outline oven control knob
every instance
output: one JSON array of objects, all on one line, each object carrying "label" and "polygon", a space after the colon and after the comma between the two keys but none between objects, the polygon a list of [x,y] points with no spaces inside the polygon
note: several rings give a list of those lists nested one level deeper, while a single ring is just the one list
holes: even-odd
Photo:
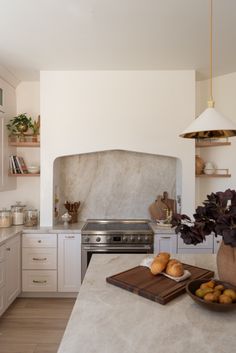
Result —
[{"label": "oven control knob", "polygon": [[149,241],[149,236],[146,235],[145,237],[145,241]]},{"label": "oven control knob", "polygon": [[135,242],[135,237],[133,236],[130,237],[131,242]]},{"label": "oven control knob", "polygon": [[85,242],[89,242],[90,238],[89,240],[89,237],[86,237],[85,240]]},{"label": "oven control knob", "polygon": [[97,237],[96,240],[96,242],[100,242],[101,241],[101,237]]},{"label": "oven control knob", "polygon": [[123,241],[127,242],[128,239],[127,236],[123,236]]},{"label": "oven control knob", "polygon": [[141,240],[141,236],[138,236],[137,239],[140,243]]}]

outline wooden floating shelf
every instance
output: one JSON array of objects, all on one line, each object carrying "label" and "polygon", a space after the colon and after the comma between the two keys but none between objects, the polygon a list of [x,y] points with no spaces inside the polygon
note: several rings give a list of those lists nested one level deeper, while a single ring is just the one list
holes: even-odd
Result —
[{"label": "wooden floating shelf", "polygon": [[40,173],[35,173],[21,174],[16,174],[18,173],[14,174],[10,173],[8,175],[12,177],[33,177],[40,176]]},{"label": "wooden floating shelf", "polygon": [[227,177],[231,177],[231,174],[199,174],[201,175],[196,175],[196,177],[205,178],[220,178]]},{"label": "wooden floating shelf", "polygon": [[213,142],[207,141],[205,142],[196,142],[196,148],[212,147],[223,146],[227,146],[231,145],[231,142]]},{"label": "wooden floating shelf", "polygon": [[9,146],[22,147],[40,147],[40,142],[9,142]]}]

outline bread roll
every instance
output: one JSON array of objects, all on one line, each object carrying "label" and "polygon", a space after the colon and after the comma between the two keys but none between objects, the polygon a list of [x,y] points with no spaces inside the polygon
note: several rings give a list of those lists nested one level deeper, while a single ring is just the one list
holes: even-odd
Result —
[{"label": "bread roll", "polygon": [[160,259],[166,262],[167,264],[170,258],[170,254],[166,252],[161,252],[155,257],[155,261],[156,259]]},{"label": "bread roll", "polygon": [[172,266],[172,265],[177,263],[181,263],[179,260],[175,259],[171,259],[171,261],[170,259],[167,265],[167,268]]},{"label": "bread roll", "polygon": [[179,262],[175,263],[173,263],[168,266],[167,264],[166,273],[169,275],[175,277],[179,277],[183,275],[184,274],[184,270],[183,265]]},{"label": "bread roll", "polygon": [[155,275],[159,274],[160,273],[165,270],[167,262],[160,259],[157,259],[152,262],[151,267],[150,269],[152,274]]}]

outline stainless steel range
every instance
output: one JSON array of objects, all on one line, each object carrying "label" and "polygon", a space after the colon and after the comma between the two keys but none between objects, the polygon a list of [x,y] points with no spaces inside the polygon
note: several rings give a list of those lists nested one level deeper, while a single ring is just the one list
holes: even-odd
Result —
[{"label": "stainless steel range", "polygon": [[153,231],[149,224],[149,220],[88,220],[82,229],[82,254],[81,275],[83,280],[88,265],[93,254],[114,253],[153,253]]}]

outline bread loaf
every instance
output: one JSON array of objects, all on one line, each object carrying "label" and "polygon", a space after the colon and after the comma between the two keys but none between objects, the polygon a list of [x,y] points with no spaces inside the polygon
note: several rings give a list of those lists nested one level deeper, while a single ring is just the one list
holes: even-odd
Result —
[{"label": "bread loaf", "polygon": [[170,257],[170,254],[165,252],[161,252],[155,257],[153,262],[151,266],[151,273],[155,275],[159,274],[160,273],[165,270],[166,267]]},{"label": "bread loaf", "polygon": [[176,277],[180,277],[184,274],[184,270],[183,266],[179,261],[175,260],[175,262],[172,260],[169,261],[172,263],[168,263],[167,267],[166,268],[166,273],[171,276]]},{"label": "bread loaf", "polygon": [[167,263],[164,261],[160,259],[159,259],[152,261],[151,267],[150,269],[152,274],[155,275],[159,274],[160,273],[165,270],[166,266]]}]

